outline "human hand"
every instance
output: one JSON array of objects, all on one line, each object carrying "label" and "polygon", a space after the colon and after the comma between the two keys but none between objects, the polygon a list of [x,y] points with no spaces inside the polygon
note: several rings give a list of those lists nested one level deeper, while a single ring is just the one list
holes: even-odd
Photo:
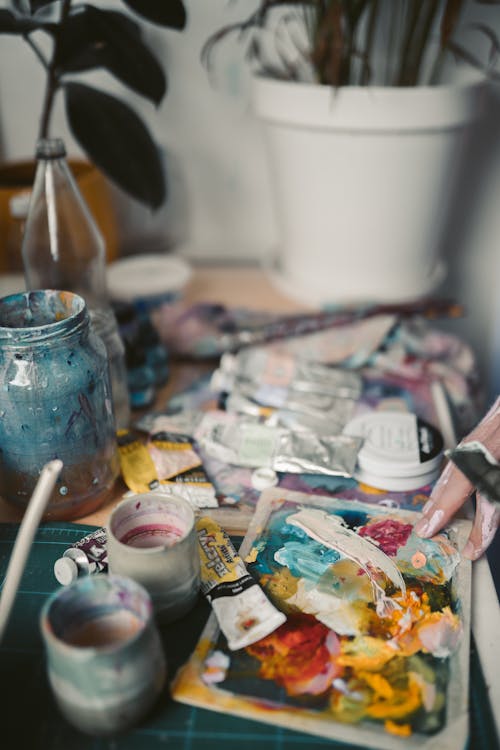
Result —
[{"label": "human hand", "polygon": [[[415,526],[415,531],[420,537],[427,538],[432,537],[445,526],[474,490],[474,486],[454,464],[449,461],[442,473],[422,511],[422,517]],[[472,529],[468,540],[462,552],[462,556],[475,560],[483,554],[493,539],[500,523],[500,510],[480,493],[476,493],[476,510]],[[495,459],[500,459],[500,396],[478,425],[462,440],[461,444],[478,441],[486,447]]]}]

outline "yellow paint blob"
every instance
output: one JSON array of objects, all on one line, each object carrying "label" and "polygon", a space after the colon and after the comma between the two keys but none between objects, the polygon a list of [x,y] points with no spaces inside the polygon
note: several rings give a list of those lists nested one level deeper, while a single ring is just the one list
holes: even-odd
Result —
[{"label": "yellow paint blob", "polygon": [[384,721],[384,726],[387,732],[396,736],[405,737],[409,737],[412,733],[411,726],[408,724],[399,724],[389,720]]},{"label": "yellow paint blob", "polygon": [[375,699],[366,709],[366,714],[372,718],[381,719],[391,719],[393,720],[403,718],[416,711],[422,705],[422,696],[420,687],[417,681],[410,674],[408,678],[408,686],[404,689],[394,690],[391,698],[387,699],[375,695]]},{"label": "yellow paint blob", "polygon": [[341,653],[337,659],[337,663],[345,667],[351,667],[356,670],[364,670],[372,672],[378,671],[389,661],[396,655],[396,651],[389,644],[382,640],[371,636],[359,636],[350,641],[342,641],[341,646]]},{"label": "yellow paint blob", "polygon": [[376,695],[388,700],[392,699],[394,695],[394,690],[387,679],[381,675],[376,673],[362,671],[358,673],[358,677],[369,685]]},{"label": "yellow paint blob", "polygon": [[383,489],[379,489],[371,486],[361,482],[359,484],[359,489],[366,494],[377,495],[382,495],[387,494],[387,490]]},{"label": "yellow paint blob", "polygon": [[246,557],[244,558],[245,563],[252,563],[256,561],[257,560],[258,552],[258,548],[254,545],[250,550]]},{"label": "yellow paint blob", "polygon": [[286,600],[293,596],[297,591],[298,579],[294,577],[288,568],[285,567],[271,575],[267,574],[261,576],[259,581],[261,585],[266,591],[272,599],[279,600],[280,604],[286,604]]}]

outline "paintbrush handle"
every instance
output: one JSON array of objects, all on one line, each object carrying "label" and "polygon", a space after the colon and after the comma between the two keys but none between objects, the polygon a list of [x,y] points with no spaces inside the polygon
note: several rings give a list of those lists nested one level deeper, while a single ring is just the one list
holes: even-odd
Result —
[{"label": "paintbrush handle", "polygon": [[63,465],[62,461],[56,459],[49,462],[43,467],[27,508],[16,538],[11,557],[8,566],[0,599],[0,642],[2,638],[25,566],[28,555],[30,551],[34,536],[37,529],[51,493]]}]

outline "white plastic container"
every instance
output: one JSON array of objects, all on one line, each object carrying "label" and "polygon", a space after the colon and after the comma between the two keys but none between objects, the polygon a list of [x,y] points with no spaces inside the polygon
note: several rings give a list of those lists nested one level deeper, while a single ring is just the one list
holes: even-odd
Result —
[{"label": "white plastic container", "polygon": [[439,474],[443,456],[443,439],[440,432],[433,426],[411,413],[380,410],[357,416],[347,424],[344,430],[346,434],[363,438],[364,442],[358,454],[355,476],[357,480],[374,487],[391,491],[406,491],[425,486],[435,480]]},{"label": "white plastic container", "polygon": [[186,261],[175,254],[140,254],[123,258],[110,264],[107,269],[107,282],[110,296],[113,301],[131,303],[149,308],[167,302],[172,302],[180,297],[191,276],[191,267]]}]

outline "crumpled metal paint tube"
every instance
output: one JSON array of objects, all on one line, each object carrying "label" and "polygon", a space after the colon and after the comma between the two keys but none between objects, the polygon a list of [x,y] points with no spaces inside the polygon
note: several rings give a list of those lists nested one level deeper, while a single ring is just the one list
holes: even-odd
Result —
[{"label": "crumpled metal paint tube", "polygon": [[459,445],[454,449],[445,452],[445,454],[470,481],[477,489],[479,493],[483,495],[500,509],[500,465],[487,448],[479,441],[472,441]]},{"label": "crumpled metal paint tube", "polygon": [[279,472],[336,475],[348,477],[353,475],[359,449],[363,439],[354,436],[318,434],[306,428],[295,431],[260,423],[232,415],[226,420],[217,418],[217,414],[206,413],[196,433],[197,441],[209,455],[230,464],[255,468],[267,467]]}]

